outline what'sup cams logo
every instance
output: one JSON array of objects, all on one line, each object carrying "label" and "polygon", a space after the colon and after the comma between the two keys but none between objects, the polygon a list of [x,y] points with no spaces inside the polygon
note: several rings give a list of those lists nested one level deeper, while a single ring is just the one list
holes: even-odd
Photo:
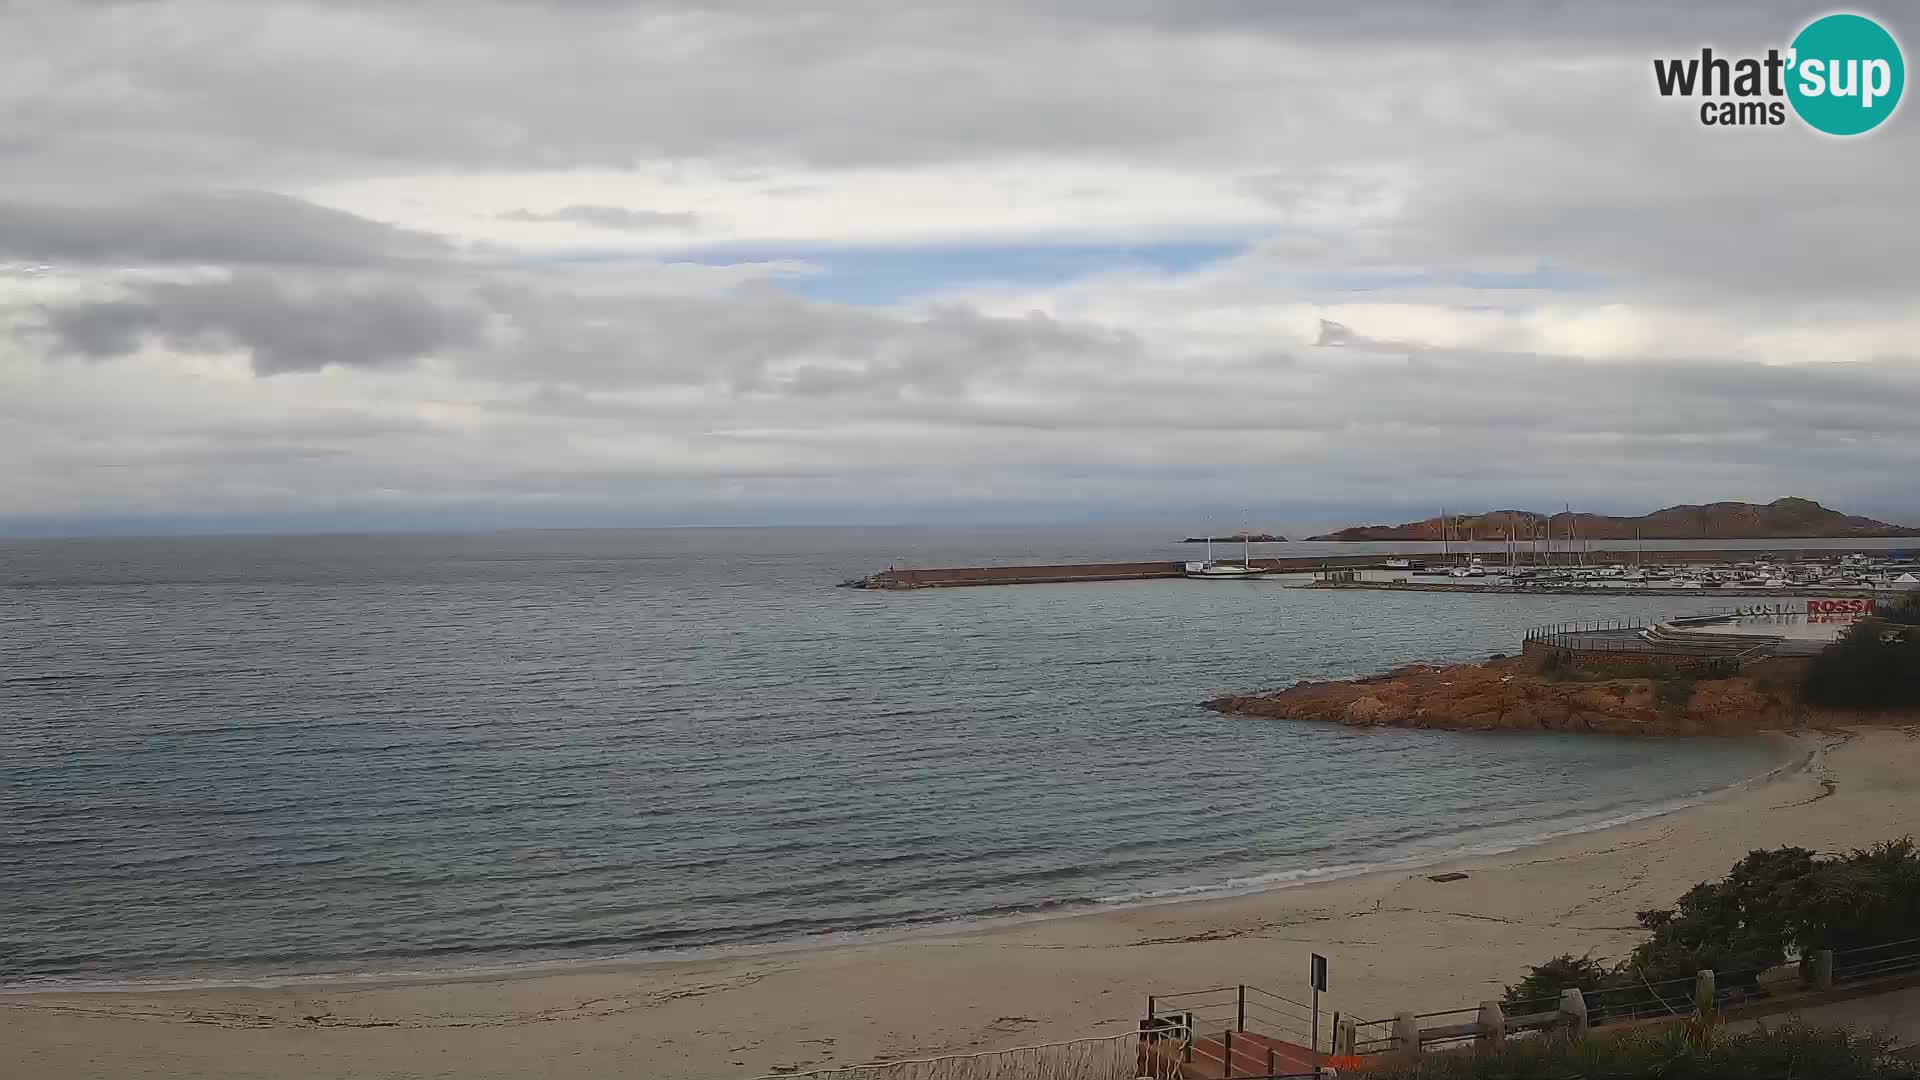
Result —
[{"label": "what'sup cams logo", "polygon": [[1904,62],[1898,42],[1880,23],[1859,14],[1837,13],[1818,18],[1801,29],[1786,50],[1769,49],[1764,58],[1727,58],[1703,47],[1698,57],[1653,60],[1656,87],[1662,97],[1703,98],[1697,115],[1705,126],[1778,126],[1787,123],[1788,107],[1807,125],[1832,136],[1860,135],[1882,124],[1897,108],[1904,86]]}]

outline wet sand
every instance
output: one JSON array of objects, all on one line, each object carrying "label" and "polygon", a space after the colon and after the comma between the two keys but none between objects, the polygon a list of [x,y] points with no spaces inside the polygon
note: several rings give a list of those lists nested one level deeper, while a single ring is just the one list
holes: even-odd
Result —
[{"label": "wet sand", "polygon": [[[1666,905],[1699,880],[1718,877],[1746,851],[1792,843],[1834,852],[1902,835],[1920,822],[1920,727],[1785,736],[1800,753],[1820,749],[1812,768],[1661,817],[1498,855],[1243,895],[802,951],[404,983],[306,983],[287,987],[0,995],[0,1075],[83,1077],[445,1077],[730,1076],[1012,1046],[1130,1030],[1150,994],[1244,982],[1304,994],[1309,953],[1330,956],[1332,987],[1325,1006],[1367,1018],[1472,1005],[1520,976],[1527,964],[1564,952],[1620,957],[1638,940],[1633,912]],[[1428,875],[1464,871],[1466,880],[1436,884]]]}]

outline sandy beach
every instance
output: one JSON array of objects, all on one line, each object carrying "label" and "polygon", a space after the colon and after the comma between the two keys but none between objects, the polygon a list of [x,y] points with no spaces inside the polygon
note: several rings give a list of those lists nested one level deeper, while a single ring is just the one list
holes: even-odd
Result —
[{"label": "sandy beach", "polygon": [[[1795,755],[1818,751],[1811,767],[1668,815],[1503,854],[1257,893],[814,950],[429,982],[0,996],[0,1075],[79,1077],[315,1077],[732,1076],[1019,1045],[1129,1029],[1150,994],[1244,982],[1284,991],[1303,990],[1310,951],[1331,957],[1330,1008],[1370,1017],[1471,1005],[1519,977],[1526,965],[1564,951],[1618,957],[1637,940],[1633,912],[1670,903],[1690,885],[1719,875],[1750,849],[1794,843],[1832,852],[1902,835],[1920,819],[1920,727],[1784,735]],[[1464,871],[1466,880],[1436,884],[1429,874]]]}]

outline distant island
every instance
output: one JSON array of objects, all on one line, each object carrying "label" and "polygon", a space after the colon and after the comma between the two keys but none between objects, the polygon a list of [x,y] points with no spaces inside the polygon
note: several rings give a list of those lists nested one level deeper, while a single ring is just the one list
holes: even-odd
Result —
[{"label": "distant island", "polygon": [[1182,543],[1268,543],[1287,542],[1287,538],[1281,535],[1266,533],[1235,533],[1227,536],[1196,537],[1183,538]]},{"label": "distant island", "polygon": [[1475,515],[1450,515],[1395,525],[1358,526],[1308,538],[1313,541],[1482,540],[1527,539],[1537,535],[1564,538],[1571,535],[1584,539],[1727,539],[1920,537],[1920,530],[1831,510],[1809,499],[1787,497],[1765,504],[1722,502],[1673,506],[1635,518],[1582,513],[1545,514],[1508,508]]}]

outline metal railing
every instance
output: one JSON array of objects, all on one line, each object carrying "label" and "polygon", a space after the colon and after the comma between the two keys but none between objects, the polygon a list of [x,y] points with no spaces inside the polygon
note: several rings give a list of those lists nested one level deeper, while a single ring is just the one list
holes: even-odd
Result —
[{"label": "metal railing", "polygon": [[1165,1018],[1182,1020],[1201,1035],[1228,1030],[1278,1035],[1305,1044],[1312,1040],[1313,1022],[1312,1007],[1252,985],[1235,985],[1169,994],[1157,994],[1149,998],[1149,1021]]},{"label": "metal railing", "polygon": [[[770,1075],[805,1080],[1169,1080],[1195,1076],[1272,1078],[1309,1076],[1297,1055],[1312,1046],[1312,1006],[1248,984],[1152,996],[1147,1020],[1136,1030],[1114,1035],[967,1054],[880,1062]],[[1598,1027],[1634,1021],[1695,1016],[1700,978],[1691,976],[1605,988],[1581,994],[1587,1027]],[[1920,937],[1831,952],[1831,986],[1868,986],[1878,980],[1920,976]],[[1448,1048],[1481,1037],[1479,1006],[1412,1014],[1422,1048]],[[1507,1035],[1558,1029],[1571,1022],[1559,997],[1503,1002],[1502,1020]],[[1763,971],[1716,972],[1711,1003],[1716,1010],[1764,1000],[1779,990],[1762,982]],[[1338,1052],[1365,1058],[1401,1050],[1393,1018],[1350,1021],[1354,1040]],[[1323,1016],[1321,1046],[1331,1054],[1338,1041],[1339,1013]],[[1798,984],[1822,987],[1813,954],[1808,954]]]},{"label": "metal railing", "polygon": [[[1613,619],[1577,620],[1532,627],[1525,632],[1525,640],[1547,641],[1566,634],[1605,631],[1644,630],[1656,624],[1657,620]],[[1673,616],[1665,621],[1677,624],[1700,623],[1728,620],[1737,617],[1777,616],[1803,614],[1800,610],[1789,610],[1787,604],[1718,605]]]},{"label": "metal railing", "polygon": [[[1648,619],[1581,619],[1572,623],[1554,623],[1544,626],[1530,626],[1522,638],[1528,642],[1535,642],[1563,650],[1602,651],[1646,651],[1647,643],[1640,635],[1649,625]],[[1614,634],[1602,638],[1596,634]]]},{"label": "metal railing", "polygon": [[1339,1014],[1321,1011],[1321,1024],[1315,1024],[1314,1006],[1256,986],[1241,984],[1151,996],[1148,1001],[1148,1016],[1142,1029],[1151,1030],[1162,1024],[1178,1025],[1192,1034],[1180,1051],[1199,1075],[1237,1078],[1309,1075],[1316,1047],[1330,1051]]},{"label": "metal railing", "polygon": [[1834,980],[1836,984],[1861,981],[1920,972],[1920,937],[1834,952]]},{"label": "metal railing", "polygon": [[1133,1031],[1107,1037],[1072,1040],[977,1053],[877,1062],[800,1072],[768,1074],[756,1080],[988,1080],[1180,1080],[1186,1070],[1179,1048],[1192,1042],[1189,1031],[1176,1027]]},{"label": "metal railing", "polygon": [[1664,662],[1659,657],[1668,657],[1688,671],[1711,676],[1729,676],[1737,674],[1756,661],[1775,655],[1779,647],[1778,639],[1748,635],[1697,635],[1687,639],[1667,632],[1663,623],[1646,624],[1630,620],[1589,620],[1534,627],[1526,632],[1525,641],[1546,646],[1570,660],[1580,653],[1647,654],[1651,665]]},{"label": "metal railing", "polygon": [[[1712,986],[1709,1008],[1719,1011],[1762,1002],[1780,995],[1899,980],[1903,985],[1920,976],[1920,937],[1843,950],[1810,953],[1800,960],[1800,970],[1789,988],[1767,978],[1772,969],[1715,972],[1608,987],[1579,994],[1577,1005],[1569,1006],[1556,998],[1501,1002],[1501,1024],[1506,1035],[1562,1028],[1582,1017],[1587,1028],[1647,1020],[1697,1017],[1707,980]],[[1484,1037],[1478,1008],[1460,1008],[1411,1015],[1421,1048],[1444,1048]],[[1355,1052],[1364,1056],[1405,1050],[1392,1018],[1357,1021]]]},{"label": "metal railing", "polygon": [[1693,975],[1656,982],[1643,981],[1639,983],[1593,991],[1584,995],[1589,1026],[1598,1026],[1621,1021],[1653,1017],[1685,1015],[1693,1009],[1693,997],[1696,981]]},{"label": "metal railing", "polygon": [[[1599,620],[1579,620],[1529,628],[1524,635],[1524,641],[1535,641],[1563,647],[1562,640],[1571,635],[1604,632],[1638,632],[1648,625],[1645,620],[1603,619]],[[1644,642],[1627,645],[1627,648],[1644,648]],[[1597,644],[1594,648],[1607,648],[1606,644]],[[1598,639],[1603,642],[1608,639]]]},{"label": "metal railing", "polygon": [[1394,1034],[1394,1022],[1391,1018],[1374,1020],[1357,1021],[1354,1026],[1355,1038],[1353,1053],[1364,1056],[1389,1052],[1398,1047],[1398,1041]]},{"label": "metal railing", "polygon": [[1415,1019],[1420,1025],[1422,1045],[1428,1047],[1443,1047],[1473,1041],[1481,1036],[1479,1006],[1415,1014]]}]

